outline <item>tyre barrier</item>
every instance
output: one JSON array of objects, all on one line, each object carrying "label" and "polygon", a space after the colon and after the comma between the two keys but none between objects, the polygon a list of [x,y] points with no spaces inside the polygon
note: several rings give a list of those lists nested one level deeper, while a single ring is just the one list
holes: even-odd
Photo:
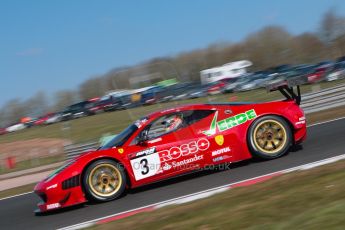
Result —
[{"label": "tyre barrier", "polygon": [[77,144],[73,144],[64,146],[64,151],[66,155],[67,160],[69,160],[77,157],[82,154],[90,151],[95,150],[99,147],[99,143],[97,142],[91,142],[89,143]]},{"label": "tyre barrier", "polygon": [[301,104],[301,106],[305,112],[306,113],[311,113],[329,109],[345,105],[345,84],[344,84],[337,86],[319,91],[314,93],[310,93],[302,95]]}]

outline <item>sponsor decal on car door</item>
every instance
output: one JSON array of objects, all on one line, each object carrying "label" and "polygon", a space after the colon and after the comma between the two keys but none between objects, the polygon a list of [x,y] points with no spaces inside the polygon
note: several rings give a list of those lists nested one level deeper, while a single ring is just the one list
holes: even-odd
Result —
[{"label": "sponsor decal on car door", "polygon": [[133,172],[136,180],[139,180],[157,175],[161,173],[168,173],[172,171],[179,171],[184,169],[188,169],[188,165],[193,164],[200,161],[204,159],[204,153],[208,150],[210,146],[210,142],[205,138],[199,138],[199,139],[175,146],[171,146],[166,149],[160,151],[156,151],[156,148],[150,148],[136,153],[131,157],[130,161]]},{"label": "sponsor decal on car door", "polygon": [[218,110],[215,114],[213,118],[209,129],[205,131],[203,131],[203,134],[210,136],[217,134],[216,133],[225,131],[237,126],[245,123],[250,120],[254,119],[257,115],[254,109],[250,109],[252,110],[245,111],[244,113],[240,113],[234,116],[229,117],[219,121],[217,121],[218,114]]}]

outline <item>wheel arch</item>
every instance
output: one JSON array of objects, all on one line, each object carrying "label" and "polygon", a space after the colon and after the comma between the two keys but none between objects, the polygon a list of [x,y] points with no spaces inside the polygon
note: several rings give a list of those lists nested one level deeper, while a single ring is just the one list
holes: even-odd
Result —
[{"label": "wheel arch", "polygon": [[[124,169],[125,174],[127,178],[126,182],[126,186],[129,187],[131,187],[131,183],[127,168],[125,166],[119,159],[113,157],[107,156],[103,156],[101,157],[95,158],[89,161],[84,167],[81,173],[81,179],[82,181],[84,177],[87,169],[91,164],[97,161],[102,160],[110,160],[115,162],[121,165]],[[81,186],[84,193],[85,193],[85,189],[83,183],[81,183]]]},{"label": "wheel arch", "polygon": [[284,116],[280,114],[272,113],[266,113],[268,114],[263,114],[254,118],[251,122],[249,126],[247,127],[246,134],[246,140],[248,144],[248,142],[250,137],[248,136],[250,135],[249,132],[250,128],[252,127],[254,122],[258,119],[263,118],[261,117],[271,116],[275,116],[280,118],[287,122],[288,125],[291,131],[292,135],[291,134],[293,144],[295,144],[295,137],[294,132],[295,134],[295,129],[292,123],[289,119]]}]

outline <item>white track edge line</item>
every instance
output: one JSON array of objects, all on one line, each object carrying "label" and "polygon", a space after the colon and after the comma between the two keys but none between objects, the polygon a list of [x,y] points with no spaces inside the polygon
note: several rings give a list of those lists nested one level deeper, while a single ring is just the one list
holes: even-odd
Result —
[{"label": "white track edge line", "polygon": [[345,119],[345,115],[344,117],[341,117],[325,121],[319,122],[312,124],[306,126],[308,127],[312,127],[313,126],[320,125],[336,121],[340,120]]},{"label": "white track edge line", "polygon": [[34,192],[32,191],[28,192],[27,192],[15,195],[7,197],[1,198],[0,197],[0,201],[8,199],[13,198],[20,196],[26,195]]}]

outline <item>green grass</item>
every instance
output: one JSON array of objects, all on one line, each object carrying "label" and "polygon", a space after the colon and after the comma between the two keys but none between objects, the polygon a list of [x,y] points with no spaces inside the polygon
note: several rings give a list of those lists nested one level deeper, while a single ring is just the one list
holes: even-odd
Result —
[{"label": "green grass", "polygon": [[171,206],[147,213],[142,213],[124,219],[90,228],[103,230],[108,229],[218,229],[282,229],[344,229],[345,223],[345,161],[329,165],[302,172],[296,172],[281,176],[262,183],[247,187],[233,189],[223,193],[201,200],[181,205]]},{"label": "green grass", "polygon": [[8,168],[4,166],[0,166],[0,174],[4,174],[22,170],[28,169],[41,166],[55,163],[64,161],[65,159],[65,155],[60,155],[52,156],[40,158],[35,158],[28,160],[21,161],[16,163],[15,167],[11,169],[8,169]]},{"label": "green grass", "polygon": [[[274,100],[282,97],[279,92],[267,93],[265,89],[260,89],[247,92],[233,93],[234,94],[217,95],[204,98],[159,104],[131,109],[123,111],[116,111],[78,119],[67,122],[64,122],[42,127],[34,127],[6,135],[0,136],[0,143],[17,141],[36,138],[64,138],[72,140],[74,142],[86,142],[92,140],[98,140],[102,135],[110,133],[114,134],[118,133],[138,118],[150,113],[161,109],[173,107],[177,105],[194,103],[215,102],[221,102],[233,100],[236,98],[236,101],[250,101],[254,102]],[[322,89],[345,83],[345,79],[339,81],[322,83],[318,85],[307,85],[302,87],[302,93],[309,92],[311,91],[313,87],[319,87]]]}]

